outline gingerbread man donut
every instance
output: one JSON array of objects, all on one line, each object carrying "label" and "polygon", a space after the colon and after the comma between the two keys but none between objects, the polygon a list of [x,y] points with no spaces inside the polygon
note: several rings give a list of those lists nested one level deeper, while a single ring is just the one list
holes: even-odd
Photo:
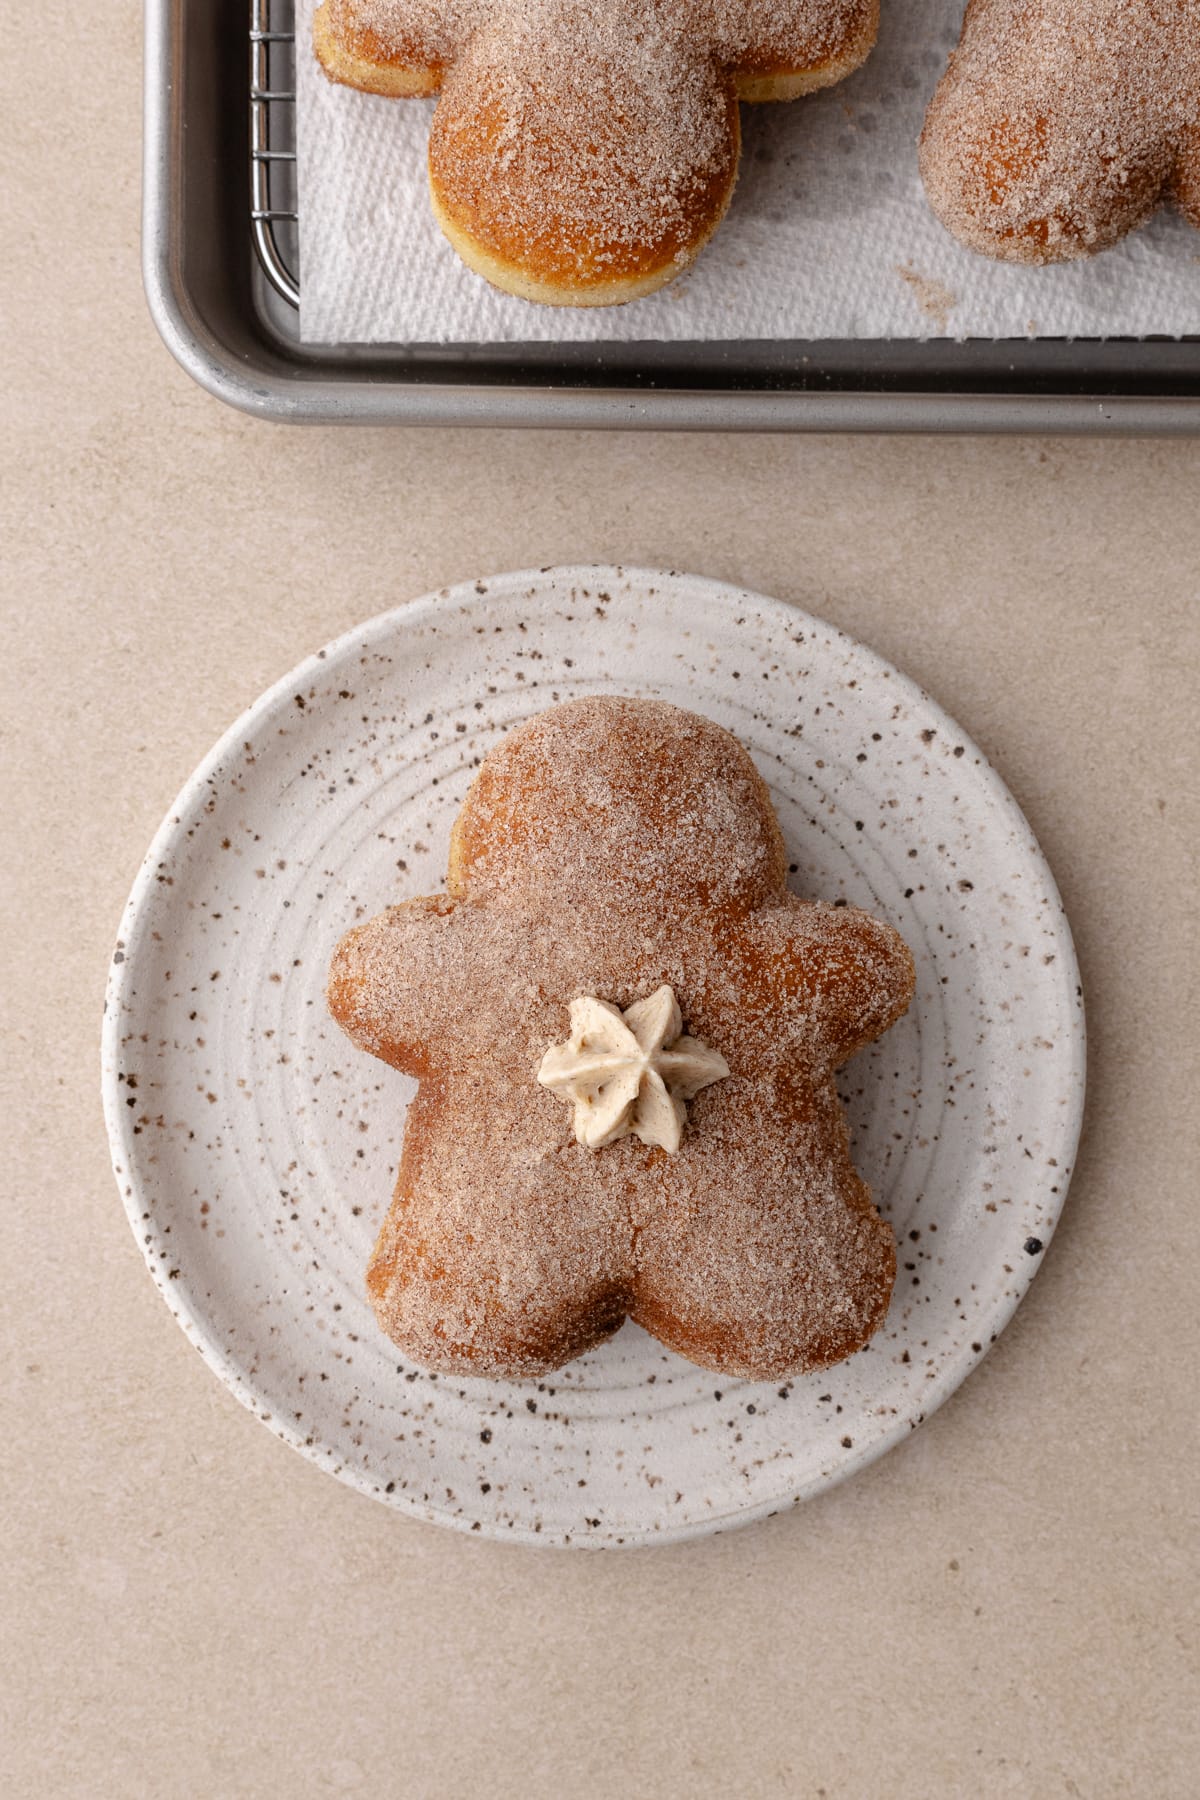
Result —
[{"label": "gingerbread man donut", "polygon": [[1192,222],[1200,227],[1200,0],[969,0],[960,41],[929,108],[920,144],[920,167],[929,200],[944,224],[970,248],[1004,260],[1037,264],[1079,258],[1107,248],[1146,218],[1162,198],[1173,197]]},{"label": "gingerbread man donut", "polygon": [[344,936],[333,958],[328,997],[333,1015],[357,1045],[417,1079],[395,1194],[368,1268],[367,1285],[381,1328],[417,1363],[460,1374],[536,1377],[602,1342],[629,1316],[679,1353],[723,1373],[771,1380],[829,1365],[862,1346],[885,1317],[894,1278],[895,1246],[851,1160],[833,1072],[904,1013],[914,988],[913,960],[895,930],[855,908],[802,901],[787,891],[785,851],[768,794],[746,751],[716,724],[663,703],[596,697],[555,707],[514,729],[483,762],[453,831],[447,893],[394,906]]},{"label": "gingerbread man donut", "polygon": [[316,55],[332,79],[374,93],[397,96],[441,94],[428,143],[432,205],[441,227],[464,261],[499,288],[533,301],[576,306],[621,303],[653,292],[690,264],[720,222],[733,190],[741,144],[737,100],[786,99],[834,83],[859,65],[875,41],[879,0],[503,0],[325,0],[315,16]]}]

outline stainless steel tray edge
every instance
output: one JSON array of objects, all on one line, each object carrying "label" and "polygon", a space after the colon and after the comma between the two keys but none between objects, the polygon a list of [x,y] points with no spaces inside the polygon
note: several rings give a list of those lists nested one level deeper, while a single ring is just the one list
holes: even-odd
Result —
[{"label": "stainless steel tray edge", "polygon": [[[189,131],[188,92],[196,72],[189,62],[188,11],[198,0],[146,0],[143,277],[151,315],[170,352],[199,384],[218,398],[255,416],[285,422],[765,431],[1018,433],[1182,436],[1200,432],[1200,397],[711,388],[586,387],[555,384],[404,381],[321,370],[318,357],[291,363],[255,324],[244,186],[231,214],[230,170],[222,171],[218,146]],[[246,218],[244,269],[228,267],[223,219]],[[221,29],[219,4],[208,15],[209,30]]]}]

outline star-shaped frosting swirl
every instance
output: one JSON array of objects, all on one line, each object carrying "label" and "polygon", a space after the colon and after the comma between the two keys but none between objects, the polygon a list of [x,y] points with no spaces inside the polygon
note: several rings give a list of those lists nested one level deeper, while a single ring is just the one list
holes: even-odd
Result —
[{"label": "star-shaped frosting swirl", "polygon": [[683,1032],[681,1012],[670,984],[624,1010],[592,996],[577,997],[570,1005],[571,1035],[546,1051],[538,1071],[538,1082],[573,1103],[575,1138],[589,1148],[598,1149],[630,1134],[672,1153],[678,1150],[687,1117],[686,1103],[704,1087],[731,1074],[723,1055]]}]

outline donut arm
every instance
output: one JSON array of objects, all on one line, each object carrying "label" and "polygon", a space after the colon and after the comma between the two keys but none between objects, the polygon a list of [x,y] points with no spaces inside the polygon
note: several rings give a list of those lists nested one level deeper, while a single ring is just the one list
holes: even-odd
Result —
[{"label": "donut arm", "polygon": [[747,1004],[753,1018],[775,1019],[775,1031],[766,1033],[766,1042],[804,1047],[814,1073],[833,1071],[878,1037],[906,1011],[914,990],[915,974],[911,953],[893,927],[861,910],[788,896],[786,905],[752,914],[744,928],[741,957]]},{"label": "donut arm", "polygon": [[405,901],[352,929],[339,942],[332,961],[327,993],[331,1014],[354,1043],[407,1074],[419,1077],[447,1060],[449,1040],[457,1039],[472,995],[463,974],[479,936],[480,924],[475,907],[440,895]]},{"label": "donut arm", "polygon": [[466,29],[474,8],[431,0],[407,7],[385,26],[377,0],[324,0],[314,15],[313,36],[315,55],[328,77],[339,84],[391,98],[423,97],[437,93],[457,52],[460,33]]},{"label": "donut arm", "polygon": [[748,101],[784,101],[837,83],[864,62],[877,37],[880,0],[832,0],[816,14],[810,9],[781,7],[773,0],[714,0],[712,33],[718,58],[734,71],[738,98]]},{"label": "donut arm", "polygon": [[883,1034],[908,1009],[915,987],[915,969],[910,951],[898,932],[889,924],[858,908],[821,908],[829,929],[826,953],[820,964],[830,1066],[836,1069]]}]

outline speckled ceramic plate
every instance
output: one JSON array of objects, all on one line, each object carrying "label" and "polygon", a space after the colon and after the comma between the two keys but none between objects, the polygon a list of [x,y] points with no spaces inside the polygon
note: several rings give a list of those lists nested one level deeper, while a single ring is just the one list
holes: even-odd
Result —
[{"label": "speckled ceramic plate", "polygon": [[[775,1512],[861,1467],[920,1424],[985,1353],[1029,1285],[1060,1210],[1074,1156],[1084,1083],[1084,1019],[1070,934],[1051,875],[1017,806],[975,746],[928,697],[867,649],[798,610],[696,577],[584,568],[513,575],[438,594],[370,622],[309,660],[249,709],[187,784],[149,851],[126,910],[110,979],[104,1037],[104,1091],[115,1168],[136,1236],[171,1312],[220,1378],[282,1438],[346,1481],[404,1511],[488,1535],[546,1543],[616,1545],[677,1539]],[[322,990],[331,947],[355,917],[441,886],[450,824],[477,764],[503,726],[567,697],[600,689],[660,696],[714,717],[747,743],[773,792],[801,893],[857,901],[897,924],[916,955],[919,991],[906,1019],[843,1073],[857,1162],[898,1235],[901,1266],[888,1322],[867,1350],[828,1373],[779,1386],[723,1381],[680,1360],[630,1324],[605,1347],[537,1385],[435,1377],[401,1362],[367,1308],[362,1274],[392,1186],[412,1083],[352,1048],[327,1017]]]}]

